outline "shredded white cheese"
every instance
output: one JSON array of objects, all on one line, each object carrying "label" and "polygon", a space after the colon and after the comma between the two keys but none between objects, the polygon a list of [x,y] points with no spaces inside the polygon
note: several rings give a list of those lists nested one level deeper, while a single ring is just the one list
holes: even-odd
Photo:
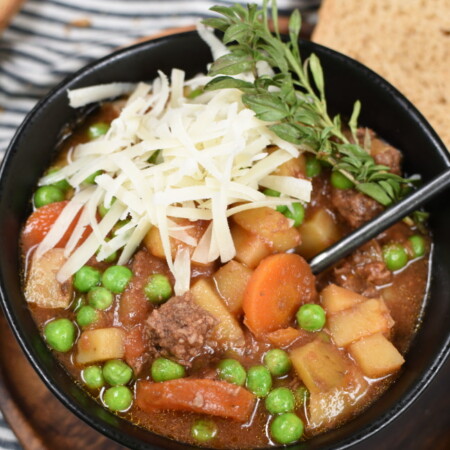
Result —
[{"label": "shredded white cheese", "polygon": [[[301,148],[281,140],[241,102],[242,91],[230,89],[204,93],[193,99],[185,95],[186,89],[194,89],[207,83],[211,78],[202,75],[186,81],[184,71],[173,69],[170,80],[162,73],[151,83],[116,83],[75,90],[69,93],[71,106],[78,106],[131,92],[119,116],[113,121],[107,134],[93,141],[75,146],[67,165],[60,170],[42,178],[40,184],[49,184],[65,178],[77,191],[37,250],[41,256],[57,244],[78,214],[79,220],[65,248],[66,262],[57,275],[59,282],[65,281],[96,254],[101,261],[122,248],[118,263],[126,264],[151,227],[158,227],[168,265],[175,277],[175,294],[180,295],[189,289],[191,261],[207,264],[219,258],[225,263],[234,257],[235,249],[228,222],[230,216],[240,211],[265,206],[274,208],[278,205],[310,201],[311,182],[291,177],[272,175],[276,168],[302,152]],[[172,218],[211,221],[200,239],[194,238],[189,232],[190,226],[179,226]],[[180,248],[173,262],[169,238],[175,238],[192,248]],[[87,186],[82,182],[97,169],[102,173],[95,178],[96,186]],[[281,192],[281,198],[265,196],[260,190],[267,187]],[[94,230],[81,246],[76,247],[87,226]],[[111,209],[100,221],[96,212],[101,204]],[[216,57],[224,51],[209,34],[207,38],[215,47]],[[127,223],[111,235],[113,228],[126,218]],[[266,150],[271,144],[279,147],[274,151]],[[151,159],[159,151],[156,162]]]}]

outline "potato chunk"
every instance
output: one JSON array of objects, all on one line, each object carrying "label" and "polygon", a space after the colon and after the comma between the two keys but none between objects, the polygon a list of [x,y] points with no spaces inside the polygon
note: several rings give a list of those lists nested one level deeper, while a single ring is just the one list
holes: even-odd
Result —
[{"label": "potato chunk", "polygon": [[[159,230],[157,227],[152,227],[147,233],[143,241],[148,251],[155,256],[160,258],[165,259],[165,255]],[[185,232],[194,239],[198,241],[205,231],[208,225],[207,221],[200,220],[193,222],[186,219],[176,218],[172,218],[172,220],[181,227],[185,227]],[[171,237],[170,240],[172,258],[175,258],[178,248],[181,247],[189,248],[191,256],[195,248],[177,239]]]},{"label": "potato chunk", "polygon": [[275,251],[282,252],[293,248],[300,244],[300,235],[296,228],[292,227],[288,219],[281,213],[273,209],[266,207],[262,207],[239,212],[233,216],[235,222],[241,227],[247,231],[258,236],[271,247]]},{"label": "potato chunk", "polygon": [[334,284],[329,284],[326,288],[322,290],[320,294],[321,300],[322,305],[328,314],[332,314],[352,307],[362,302],[367,300],[367,298],[361,295],[347,289],[341,287]]},{"label": "potato chunk", "polygon": [[303,153],[299,157],[291,159],[280,165],[273,173],[274,175],[295,177],[296,178],[304,178],[306,173],[306,159]]},{"label": "potato chunk", "polygon": [[329,428],[354,412],[356,404],[363,396],[368,387],[368,384],[354,363],[345,353],[339,350],[332,344],[316,338],[316,340],[293,350],[290,353],[291,360],[298,375],[311,393],[308,409],[308,421],[311,428]]},{"label": "potato chunk", "polygon": [[61,284],[57,280],[55,276],[67,259],[64,256],[64,249],[60,248],[54,248],[45,253],[41,258],[37,259],[36,252],[33,256],[25,288],[25,296],[28,302],[35,303],[42,308],[67,308],[71,302],[73,290],[72,278]]},{"label": "potato chunk", "polygon": [[268,244],[267,244],[256,235],[250,233],[242,228],[238,225],[232,223],[231,232],[236,251],[235,259],[250,268],[253,268],[257,266],[261,260],[270,255],[272,252]]},{"label": "potato chunk", "polygon": [[382,334],[378,333],[362,339],[350,345],[349,350],[350,353],[360,367],[364,374],[372,378],[376,378],[384,376],[394,372],[399,369],[405,360],[392,343]]},{"label": "potato chunk", "polygon": [[236,261],[231,260],[216,272],[213,277],[218,291],[224,300],[227,307],[232,314],[240,314],[242,311],[242,305],[244,293],[249,279],[252,273],[252,270]]},{"label": "potato chunk", "polygon": [[214,326],[213,333],[215,339],[225,347],[232,345],[241,346],[245,343],[243,331],[234,317],[229,311],[212,285],[205,279],[201,279],[192,286],[190,291],[196,304],[208,312],[218,320],[218,324]]},{"label": "potato chunk", "polygon": [[343,386],[346,373],[349,363],[344,354],[333,345],[325,342],[317,338],[316,340],[303,346],[293,349],[290,353],[291,360],[298,375],[311,393],[318,392],[328,391],[334,388]]},{"label": "potato chunk", "polygon": [[311,258],[337,241],[342,236],[339,228],[332,216],[324,209],[319,209],[310,217],[306,219],[299,229],[302,238],[302,242],[298,249],[298,252],[307,259]]},{"label": "potato chunk", "polygon": [[350,417],[358,407],[358,403],[362,402],[369,386],[361,373],[353,363],[348,366],[346,376],[343,380],[343,386],[337,387],[325,392],[315,392],[311,394],[308,407],[308,421],[311,428],[325,430],[333,427]]},{"label": "potato chunk", "polygon": [[111,327],[109,328],[101,328],[92,330],[84,331],[81,335],[78,341],[77,348],[76,362],[80,364],[88,364],[93,362],[109,360],[110,359],[122,358],[124,355],[124,350],[125,332],[118,328]]},{"label": "potato chunk", "polygon": [[370,299],[349,309],[339,312],[328,317],[328,328],[335,342],[339,346],[346,346],[357,340],[371,335],[377,333],[387,333],[394,324],[394,322],[383,300],[377,299]]}]

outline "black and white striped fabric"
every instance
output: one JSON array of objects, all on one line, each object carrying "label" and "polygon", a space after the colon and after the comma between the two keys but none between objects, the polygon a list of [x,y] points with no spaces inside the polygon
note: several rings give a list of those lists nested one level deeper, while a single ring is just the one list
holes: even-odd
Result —
[{"label": "black and white striped fabric", "polygon": [[[141,37],[153,34],[164,29],[192,25],[202,18],[211,15],[209,8],[217,4],[232,4],[237,1],[210,0],[51,0],[27,0],[20,12],[0,37],[0,160],[15,131],[35,103],[66,76],[90,62],[107,54],[118,47],[125,45]],[[313,12],[318,6],[321,0],[278,0],[280,13],[289,13],[294,7],[306,12]],[[21,448],[0,414],[0,449],[17,449]]]}]

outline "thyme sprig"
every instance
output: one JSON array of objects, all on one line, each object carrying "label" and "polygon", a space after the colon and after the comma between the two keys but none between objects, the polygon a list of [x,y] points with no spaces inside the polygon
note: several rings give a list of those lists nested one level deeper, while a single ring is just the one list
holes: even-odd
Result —
[{"label": "thyme sprig", "polygon": [[[253,111],[259,119],[272,123],[269,128],[281,138],[299,146],[332,166],[333,170],[338,170],[353,182],[357,190],[373,198],[385,207],[400,199],[408,180],[389,172],[389,167],[376,164],[368,149],[371,143],[366,141],[361,145],[357,136],[358,119],[361,108],[360,102],[356,101],[348,124],[351,138],[343,132],[340,114],[332,117],[328,114],[323,70],[319,58],[313,53],[302,62],[298,41],[301,27],[301,15],[296,9],[289,18],[289,35],[286,41],[282,39],[278,27],[278,17],[276,1],[272,1],[271,9],[274,32],[270,32],[268,5],[269,0],[265,0],[261,10],[254,4],[247,5],[215,6],[210,9],[223,16],[205,19],[203,23],[223,32],[223,41],[230,52],[219,58],[212,65],[208,74],[216,77],[206,85],[206,90],[237,88],[243,91],[242,102]],[[232,77],[250,71],[254,76],[253,83]],[[260,67],[267,64],[273,69],[274,75],[261,74]]]}]

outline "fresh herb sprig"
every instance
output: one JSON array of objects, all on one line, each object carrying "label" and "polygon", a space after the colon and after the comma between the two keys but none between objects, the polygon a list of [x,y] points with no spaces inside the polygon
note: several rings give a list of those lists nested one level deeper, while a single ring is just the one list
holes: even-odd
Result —
[{"label": "fresh herb sprig", "polygon": [[[259,119],[272,123],[269,128],[281,138],[315,154],[318,159],[325,161],[352,181],[357,190],[371,197],[384,206],[388,206],[401,198],[403,189],[408,180],[389,172],[389,167],[376,164],[369,152],[370,142],[358,143],[357,126],[361,103],[356,101],[348,124],[352,138],[343,133],[340,115],[330,117],[327,110],[323,70],[319,59],[314,53],[302,62],[298,42],[301,25],[301,15],[296,9],[289,18],[289,37],[285,42],[279,33],[276,0],[272,1],[272,17],[274,32],[270,32],[268,6],[268,0],[265,0],[261,10],[254,4],[246,5],[216,6],[211,9],[223,16],[205,19],[203,23],[223,32],[223,41],[231,51],[212,63],[209,74],[216,77],[206,85],[205,90],[213,90],[227,88],[237,88],[243,91],[242,102],[253,111]],[[232,77],[245,72],[252,72],[255,80],[251,82]],[[264,75],[263,67],[268,64],[275,75]]]}]

